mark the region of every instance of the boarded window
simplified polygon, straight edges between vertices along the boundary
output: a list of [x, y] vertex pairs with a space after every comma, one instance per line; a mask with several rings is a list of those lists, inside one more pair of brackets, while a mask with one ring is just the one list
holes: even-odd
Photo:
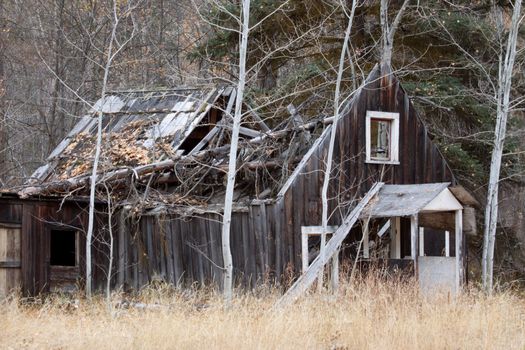
[[51, 230], [50, 249], [50, 265], [55, 266], [76, 266], [77, 248], [76, 239], [77, 235], [75, 231], [63, 230]]

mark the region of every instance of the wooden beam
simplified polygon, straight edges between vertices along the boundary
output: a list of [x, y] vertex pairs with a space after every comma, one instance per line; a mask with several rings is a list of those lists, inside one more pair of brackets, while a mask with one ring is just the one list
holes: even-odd
[[396, 258], [398, 259], [402, 259], [401, 252], [401, 220], [398, 216], [396, 219]]
[[308, 235], [303, 232], [301, 235], [302, 253], [302, 272], [305, 273], [308, 267], [309, 263], [309, 254], [308, 239]]
[[[97, 182], [110, 182], [124, 178], [133, 174], [138, 177], [149, 174], [153, 172], [169, 169], [183, 161], [188, 161], [197, 160], [212, 154], [222, 154], [227, 152], [230, 147], [224, 146], [219, 148], [208, 149], [197, 153], [191, 156], [177, 156], [172, 159], [165, 160], [160, 162], [144, 165], [133, 168], [123, 168], [110, 171], [104, 174], [98, 174]], [[26, 198], [33, 195], [38, 195], [43, 193], [56, 192], [67, 192], [87, 185], [91, 177], [90, 175], [81, 175], [66, 180], [46, 183], [39, 185], [25, 187], [17, 193], [22, 198]]]
[[449, 187], [449, 189], [453, 194], [463, 205], [470, 206], [476, 208], [481, 208], [481, 204], [467, 191], [461, 186], [451, 186], [453, 187]]
[[244, 127], [241, 126], [239, 129], [239, 133], [246, 136], [253, 138], [262, 136], [263, 134], [259, 131]]
[[462, 285], [464, 276], [463, 275], [463, 241], [462, 218], [462, 210], [457, 210], [455, 213], [455, 219], [456, 223], [455, 232], [455, 238], [456, 272], [456, 291], [458, 294], [461, 290]]
[[[433, 213], [419, 213], [419, 222], [420, 226], [442, 230], [454, 231], [455, 227], [455, 212], [437, 212]], [[463, 233], [471, 235], [476, 235], [477, 229], [475, 214], [475, 209], [470, 207], [464, 207], [463, 212], [463, 223], [462, 221], [463, 229]]]
[[410, 219], [411, 237], [411, 257], [414, 262], [414, 271], [416, 276], [418, 276], [417, 264], [418, 256], [418, 214], [413, 214], [415, 215], [411, 215]]
[[390, 257], [396, 259], [401, 259], [401, 236], [400, 231], [401, 233], [400, 224], [400, 218], [398, 217], [397, 217], [390, 219], [394, 221], [391, 232], [391, 252]]
[[[301, 232], [302, 234], [311, 235], [321, 235], [323, 232], [323, 226], [302, 226], [301, 228]], [[325, 234], [332, 234], [337, 231], [338, 226], [327, 226]]]
[[236, 100], [236, 96], [237, 92], [236, 89], [232, 89], [229, 100], [227, 106], [224, 113], [231, 116], [231, 112], [234, 104]]
[[264, 132], [270, 132], [271, 130], [261, 117], [251, 109], [250, 108], [249, 113], [256, 121]]
[[[104, 174], [97, 174], [100, 179], [96, 182], [109, 182], [121, 179], [133, 174], [139, 176], [146, 175], [152, 172], [168, 169], [183, 160], [191, 161], [194, 159], [199, 159], [208, 155], [218, 153], [227, 153], [229, 146], [225, 146], [204, 150], [188, 155], [177, 155], [171, 159], [144, 165], [133, 168], [123, 168], [111, 170]], [[37, 185], [24, 187], [16, 193], [22, 198], [54, 192], [67, 192], [87, 185], [91, 176], [83, 174], [78, 176], [64, 180], [49, 182]], [[327, 127], [302, 159], [277, 196], [281, 198], [285, 191], [291, 184], [323, 139], [328, 133], [331, 127]], [[290, 132], [300, 130], [308, 130], [315, 127], [320, 121], [316, 121], [304, 125], [300, 127], [272, 132], [263, 135], [246, 141], [250, 144], [256, 144], [261, 142], [267, 138], [277, 138], [285, 136]]]
[[391, 219], [389, 219], [378, 232], [377, 236], [382, 237], [387, 230], [391, 227]]
[[[337, 230], [338, 226], [327, 226], [325, 231], [323, 230], [323, 226], [302, 226], [301, 229], [302, 251], [302, 270], [303, 274], [307, 269], [309, 264], [309, 255], [308, 240], [309, 236], [322, 236], [324, 231], [324, 234], [333, 234]], [[333, 291], [337, 290], [339, 282], [339, 261], [338, 252], [332, 257], [331, 274], [331, 285]]]
[[449, 231], [445, 231], [445, 257], [450, 257], [450, 233]]
[[218, 124], [213, 127], [203, 139], [193, 148], [189, 154], [190, 155], [196, 154], [198, 152], [202, 150], [205, 146], [219, 131], [221, 126]]
[[425, 256], [424, 243], [424, 227], [419, 227], [419, 256]]
[[21, 262], [19, 261], [0, 261], [0, 268], [20, 268], [21, 266]]
[[331, 127], [327, 127], [323, 132], [320, 137], [316, 140], [307, 153], [305, 154], [300, 162], [289, 177], [277, 195], [278, 199], [284, 196], [292, 184], [295, 180], [302, 172], [304, 167], [319, 145], [329, 134]]
[[[223, 127], [226, 120], [223, 114], [223, 119], [217, 123], [214, 127], [194, 148], [189, 154], [192, 155], [200, 151], [219, 131], [221, 127]], [[231, 88], [229, 94], [229, 98], [227, 106], [225, 110], [224, 109], [224, 114], [231, 116], [231, 111], [235, 102], [236, 98], [236, 89]], [[222, 93], [226, 93], [226, 89], [225, 91]]]
[[369, 251], [369, 231], [368, 222], [367, 224], [364, 228], [363, 226], [363, 258], [365, 259], [369, 259], [370, 256]]
[[348, 216], [346, 216], [343, 222], [336, 231], [326, 245], [324, 256], [319, 255], [316, 258], [308, 268], [298, 279], [286, 293], [279, 300], [274, 307], [282, 307], [290, 304], [296, 300], [312, 285], [320, 271], [322, 271], [327, 262], [338, 252], [340, 246], [358, 219], [361, 213], [365, 207], [377, 193], [384, 183], [380, 182], [374, 184], [372, 187], [352, 211]]
[[0, 228], [15, 229], [21, 228], [23, 226], [19, 223], [14, 223], [0, 222]]

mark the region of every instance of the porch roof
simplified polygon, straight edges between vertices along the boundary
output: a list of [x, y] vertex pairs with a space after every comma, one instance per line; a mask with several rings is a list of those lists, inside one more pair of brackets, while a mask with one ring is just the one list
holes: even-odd
[[447, 211], [462, 209], [462, 205], [456, 198], [448, 188], [451, 183], [438, 183], [407, 185], [384, 185], [380, 190], [374, 200], [370, 202], [361, 215], [362, 218], [367, 217], [390, 217], [409, 216], [424, 211], [432, 212]]

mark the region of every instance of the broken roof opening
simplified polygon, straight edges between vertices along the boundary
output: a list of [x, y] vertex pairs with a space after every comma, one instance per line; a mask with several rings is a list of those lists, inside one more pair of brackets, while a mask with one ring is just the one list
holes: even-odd
[[[112, 194], [123, 192], [119, 199], [127, 198], [126, 192], [130, 185], [155, 197], [154, 202], [177, 204], [206, 205], [220, 202], [225, 174], [231, 129], [231, 115], [235, 100], [235, 89], [228, 87], [217, 88], [169, 90], [158, 92], [127, 92], [108, 96], [104, 101], [97, 102], [96, 107], [103, 109], [103, 143], [100, 178], [98, 182], [111, 183]], [[322, 119], [300, 125], [281, 123], [272, 130], [254, 110], [246, 106], [246, 116], [240, 131], [241, 136], [239, 158], [237, 201], [267, 198], [277, 192], [315, 140], [310, 134], [325, 127]], [[18, 192], [21, 197], [36, 195], [81, 195], [86, 191], [94, 154], [97, 126], [95, 114], [83, 117], [47, 159], [47, 163], [35, 171], [29, 182]], [[152, 184], [156, 185], [154, 191], [147, 190]]]

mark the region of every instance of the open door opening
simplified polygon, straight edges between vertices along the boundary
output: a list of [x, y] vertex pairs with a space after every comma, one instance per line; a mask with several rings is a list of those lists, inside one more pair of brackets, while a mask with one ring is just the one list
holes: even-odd
[[79, 259], [79, 236], [78, 231], [73, 230], [55, 229], [51, 229], [49, 239], [49, 285], [50, 291], [71, 292], [77, 290], [77, 282], [80, 276]]
[[77, 263], [76, 258], [77, 254], [76, 235], [75, 231], [51, 230], [50, 255], [50, 266], [76, 266]]

